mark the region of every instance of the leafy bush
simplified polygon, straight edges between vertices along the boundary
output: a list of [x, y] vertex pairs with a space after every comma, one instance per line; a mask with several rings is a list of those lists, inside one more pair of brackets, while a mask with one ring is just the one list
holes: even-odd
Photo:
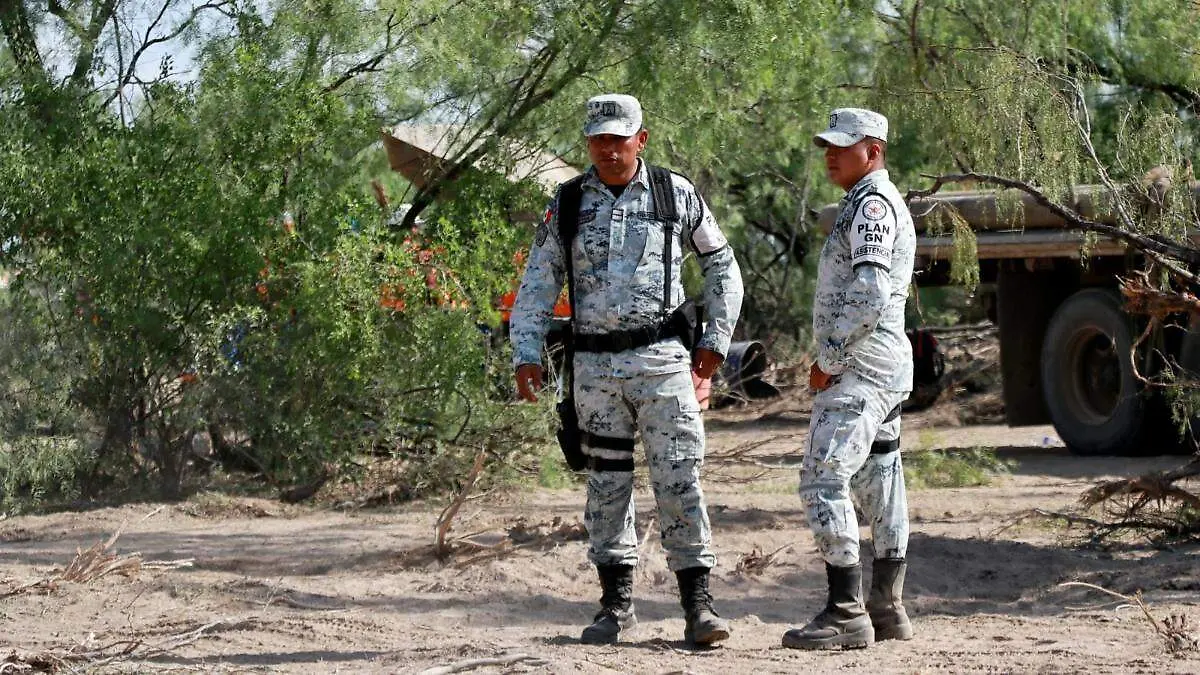
[[976, 447], [971, 449], [954, 451], [932, 450], [905, 453], [903, 460], [906, 485], [909, 489], [968, 487], [989, 485], [996, 476], [1010, 473], [1012, 463], [997, 457], [993, 448]]

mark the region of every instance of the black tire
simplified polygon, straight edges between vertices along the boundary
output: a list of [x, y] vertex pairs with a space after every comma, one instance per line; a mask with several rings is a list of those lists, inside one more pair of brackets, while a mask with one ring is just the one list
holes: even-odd
[[1132, 319], [1124, 313], [1116, 292], [1104, 289], [1084, 289], [1067, 298], [1052, 316], [1043, 340], [1041, 356], [1041, 380], [1046, 405], [1055, 429], [1071, 451], [1081, 455], [1144, 454], [1143, 442], [1147, 439], [1149, 409], [1148, 398], [1134, 375], [1130, 354], [1134, 336]]

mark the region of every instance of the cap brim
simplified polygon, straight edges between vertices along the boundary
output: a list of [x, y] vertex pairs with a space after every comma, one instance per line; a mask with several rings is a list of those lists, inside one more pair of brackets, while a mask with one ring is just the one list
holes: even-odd
[[816, 146], [824, 148], [829, 145], [833, 145], [839, 147], [848, 147], [857, 143], [867, 137], [865, 135], [857, 134], [850, 134], [842, 132], [832, 131], [826, 131], [813, 136], [813, 141]]
[[638, 128], [628, 122], [620, 120], [607, 120], [584, 126], [584, 135], [589, 137], [599, 135], [613, 135], [627, 137], [637, 134]]

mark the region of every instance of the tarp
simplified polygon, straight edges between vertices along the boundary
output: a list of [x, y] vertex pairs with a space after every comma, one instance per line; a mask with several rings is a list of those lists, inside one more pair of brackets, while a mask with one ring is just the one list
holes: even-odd
[[[392, 127], [385, 127], [381, 132], [391, 168], [400, 173], [419, 189], [423, 189], [451, 157], [461, 156], [479, 143], [467, 145], [473, 130], [459, 125], [403, 124]], [[504, 157], [511, 161], [505, 175], [514, 182], [531, 178], [543, 186], [549, 194], [560, 184], [578, 175], [579, 171], [554, 154], [528, 147], [518, 142], [505, 142], [503, 150]], [[495, 167], [475, 165], [480, 170], [494, 170]]]

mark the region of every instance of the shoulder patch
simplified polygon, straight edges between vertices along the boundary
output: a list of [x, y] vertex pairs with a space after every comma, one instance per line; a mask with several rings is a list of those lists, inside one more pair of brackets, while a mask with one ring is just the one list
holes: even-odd
[[881, 198], [877, 197], [869, 197], [863, 204], [861, 208], [862, 213], [866, 219], [875, 221], [883, 219], [888, 213], [888, 208]]

